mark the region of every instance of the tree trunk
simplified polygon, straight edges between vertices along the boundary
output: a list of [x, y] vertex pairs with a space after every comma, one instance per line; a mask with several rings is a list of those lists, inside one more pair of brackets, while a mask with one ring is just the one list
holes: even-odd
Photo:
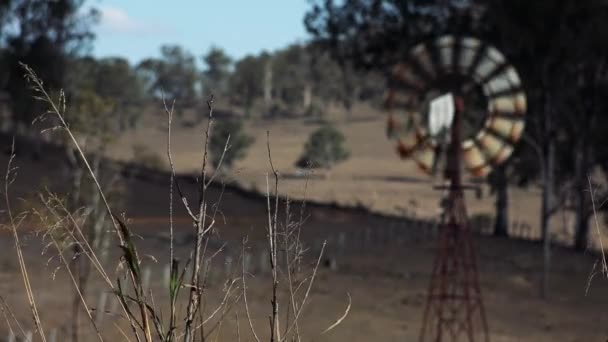
[[303, 95], [303, 106], [304, 114], [308, 112], [311, 106], [312, 102], [312, 88], [310, 83], [306, 82], [304, 87], [302, 97]]
[[[588, 210], [587, 191], [584, 190], [587, 188], [587, 183], [586, 179], [587, 175], [587, 157], [585, 139], [581, 138], [577, 144], [575, 159], [575, 182], [576, 186], [575, 191], [575, 235], [574, 248], [578, 251], [584, 251], [587, 247], [588, 241], [589, 221]], [[591, 191], [593, 189], [586, 189]]]
[[543, 243], [543, 272], [540, 292], [543, 299], [548, 299], [549, 278], [551, 259], [551, 237], [549, 223], [553, 206], [554, 188], [553, 190], [554, 180], [555, 146], [553, 141], [551, 140], [545, 143], [545, 155], [543, 168], [542, 197], [541, 220], [541, 235]]
[[541, 298], [546, 299], [548, 298], [549, 285], [550, 279], [549, 280], [551, 261], [551, 246], [550, 219], [554, 204], [554, 186], [555, 164], [555, 141], [553, 131], [553, 114], [551, 97], [549, 93], [545, 93], [543, 103], [542, 118], [544, 126], [541, 137], [544, 141], [541, 142], [541, 156], [539, 156], [541, 161], [542, 185], [541, 230], [541, 236], [543, 244], [543, 272], [541, 281], [540, 292]]
[[505, 166], [501, 165], [495, 170], [496, 182], [496, 198], [495, 207], [496, 213], [494, 231], [494, 236], [501, 236], [505, 237], [508, 236], [508, 186], [506, 173]]
[[342, 104], [346, 111], [346, 121], [351, 121], [352, 117], [352, 99], [354, 91], [353, 92], [353, 87], [352, 83], [351, 74], [345, 62], [341, 62], [340, 65], [342, 76], [342, 87], [343, 85], [342, 93], [343, 91], [342, 98]]
[[272, 81], [273, 77], [272, 70], [272, 60], [269, 58], [264, 67], [263, 91], [263, 98], [264, 102], [265, 110], [269, 110], [272, 104], [272, 90], [273, 86]]

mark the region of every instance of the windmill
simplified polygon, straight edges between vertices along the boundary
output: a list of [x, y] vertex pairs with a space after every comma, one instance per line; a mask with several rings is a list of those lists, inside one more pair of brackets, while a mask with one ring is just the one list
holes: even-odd
[[389, 111], [388, 134], [396, 143], [400, 157], [413, 159], [424, 172], [435, 175], [442, 168], [448, 185], [437, 187], [447, 191], [438, 246], [431, 277], [423, 319], [420, 341], [489, 341], [488, 327], [479, 282], [475, 255], [468, 221], [463, 189], [471, 188], [462, 182], [462, 170], [466, 169], [473, 177], [483, 178], [496, 166], [506, 161], [511, 154], [524, 129], [526, 106], [526, 97], [516, 70], [497, 49], [475, 38], [449, 35], [417, 45], [411, 49], [403, 62], [393, 67], [387, 101]]

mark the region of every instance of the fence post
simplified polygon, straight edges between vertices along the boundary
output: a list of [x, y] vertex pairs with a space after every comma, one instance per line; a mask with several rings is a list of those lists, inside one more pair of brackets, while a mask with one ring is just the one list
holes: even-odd
[[146, 266], [143, 270], [142, 279], [142, 285], [144, 292], [147, 292], [149, 288], [150, 284], [151, 273], [151, 269], [150, 266]]
[[56, 342], [57, 340], [57, 329], [55, 328], [53, 328], [50, 333], [49, 337], [48, 342]]
[[95, 322], [98, 326], [102, 323], [105, 312], [105, 310], [107, 299], [107, 292], [103, 291], [101, 291], [98, 302], [95, 315]]
[[15, 342], [16, 340], [13, 330], [9, 328], [7, 340], [9, 342]]
[[244, 259], [243, 260], [244, 264], [245, 272], [249, 272], [251, 269], [250, 264], [251, 266], [251, 253], [246, 251], [243, 256]]
[[230, 255], [226, 255], [225, 257], [224, 264], [224, 273], [226, 277], [229, 277], [231, 275], [232, 265], [232, 258]]
[[269, 256], [268, 248], [264, 248], [266, 249], [263, 249], [261, 255], [260, 253], [259, 262], [259, 269], [261, 274], [263, 274], [267, 272], [268, 268], [268, 263], [269, 259], [268, 254]]
[[207, 284], [211, 284], [213, 280], [212, 277], [212, 267], [211, 260], [208, 259], [204, 264], [203, 269], [203, 276]]
[[166, 264], [163, 270], [163, 284], [162, 288], [164, 289], [168, 288], [170, 283], [171, 269], [171, 263], [167, 263], [169, 264]]
[[118, 299], [116, 296], [112, 296], [113, 300], [110, 301], [110, 305], [108, 311], [109, 314], [112, 315], [116, 314], [118, 307], [119, 304]]
[[342, 231], [341, 231], [338, 236], [338, 249], [341, 254], [344, 254], [346, 250], [346, 233]]
[[437, 237], [439, 234], [440, 225], [440, 221], [434, 218], [429, 222], [431, 222], [431, 226], [433, 237]]

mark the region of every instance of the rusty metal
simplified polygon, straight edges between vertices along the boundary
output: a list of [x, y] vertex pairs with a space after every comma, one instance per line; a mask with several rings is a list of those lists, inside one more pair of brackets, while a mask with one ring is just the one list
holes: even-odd
[[513, 153], [515, 144], [520, 138], [525, 125], [526, 98], [520, 78], [514, 67], [508, 63], [501, 52], [475, 38], [446, 35], [429, 42], [421, 43], [412, 48], [406, 60], [393, 68], [391, 82], [386, 104], [391, 113], [387, 128], [390, 137], [395, 140], [398, 153], [403, 158], [412, 158], [425, 173], [433, 173], [438, 156], [437, 141], [427, 128], [424, 118], [424, 108], [427, 101], [435, 96], [434, 92], [442, 91], [446, 79], [459, 79], [457, 90], [462, 93], [481, 93], [488, 105], [481, 114], [483, 123], [474, 134], [466, 136], [461, 134], [460, 146], [463, 151], [463, 167], [476, 177], [484, 177], [495, 167], [503, 162]]
[[476, 257], [467, 216], [462, 180], [461, 167], [460, 129], [462, 124], [462, 116], [463, 106], [457, 103], [454, 122], [451, 128], [451, 136], [448, 153], [445, 175], [449, 182], [449, 191], [447, 196], [446, 207], [442, 219], [438, 248], [429, 285], [420, 338], [420, 342], [465, 341], [489, 341], [489, 334], [476, 263]]

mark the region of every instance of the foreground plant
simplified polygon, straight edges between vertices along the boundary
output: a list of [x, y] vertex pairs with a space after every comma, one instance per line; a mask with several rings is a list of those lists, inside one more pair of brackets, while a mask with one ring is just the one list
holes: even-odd
[[[210, 255], [209, 240], [216, 231], [216, 222], [221, 196], [216, 203], [209, 200], [208, 192], [219, 172], [208, 173], [209, 143], [213, 122], [213, 98], [208, 101], [209, 119], [204, 133], [202, 163], [198, 179], [198, 199], [194, 205], [190, 204], [177, 181], [171, 148], [171, 129], [174, 107], [165, 106], [168, 121], [167, 142], [167, 156], [171, 170], [169, 178], [169, 229], [170, 239], [168, 254], [170, 262], [169, 282], [164, 289], [167, 293], [169, 312], [165, 313], [155, 304], [153, 291], [145, 286], [142, 271], [142, 260], [126, 217], [116, 215], [107, 199], [102, 186], [93, 167], [66, 119], [66, 101], [64, 93], [60, 92], [56, 100], [47, 92], [33, 70], [23, 64], [26, 76], [38, 98], [51, 108], [45, 114], [58, 124], [53, 128], [64, 131], [82, 165], [89, 175], [110, 220], [113, 234], [118, 241], [121, 255], [118, 274], [115, 278], [108, 273], [82, 225], [87, 219], [87, 210], [72, 210], [60, 196], [48, 192], [38, 194], [44, 208], [32, 211], [44, 225], [48, 247], [53, 248], [66, 271], [98, 340], [103, 341], [103, 335], [92, 314], [94, 308], [88, 303], [81, 284], [69, 266], [67, 248], [75, 246], [119, 303], [121, 311], [120, 318], [128, 323], [130, 334], [125, 333], [116, 323], [115, 326], [126, 340], [171, 342], [181, 340], [185, 342], [206, 341], [215, 331], [217, 340], [224, 319], [229, 311], [243, 298], [252, 334], [256, 340], [260, 341], [252, 323], [247, 301], [246, 272], [243, 266], [242, 277], [232, 277], [225, 282], [224, 291], [217, 306], [207, 315], [208, 294], [206, 287], [209, 261], [220, 251]], [[273, 166], [268, 142], [268, 155], [275, 182], [273, 207], [269, 183], [267, 195], [267, 238], [272, 285], [269, 341], [301, 341], [299, 321], [317, 274], [323, 250], [315, 261], [312, 273], [308, 275], [301, 274], [301, 263], [305, 250], [299, 239], [304, 218], [302, 205], [299, 222], [292, 222], [288, 200], [286, 204], [284, 226], [278, 222], [279, 200], [278, 191], [279, 175]], [[194, 238], [185, 265], [181, 266], [174, 253], [173, 198], [177, 193], [192, 223]], [[24, 218], [14, 218], [10, 209], [8, 190], [12, 177], [12, 156], [5, 178], [5, 194], [10, 216], [10, 222], [20, 263], [20, 267], [36, 329], [44, 342], [45, 337], [23, 258], [17, 228]], [[278, 296], [281, 281], [286, 282], [289, 295], [282, 330]], [[230, 146], [229, 134], [217, 165], [219, 169]], [[345, 315], [327, 330], [332, 329], [344, 319], [350, 307], [350, 302]], [[187, 303], [182, 310], [177, 304], [180, 299]]]

